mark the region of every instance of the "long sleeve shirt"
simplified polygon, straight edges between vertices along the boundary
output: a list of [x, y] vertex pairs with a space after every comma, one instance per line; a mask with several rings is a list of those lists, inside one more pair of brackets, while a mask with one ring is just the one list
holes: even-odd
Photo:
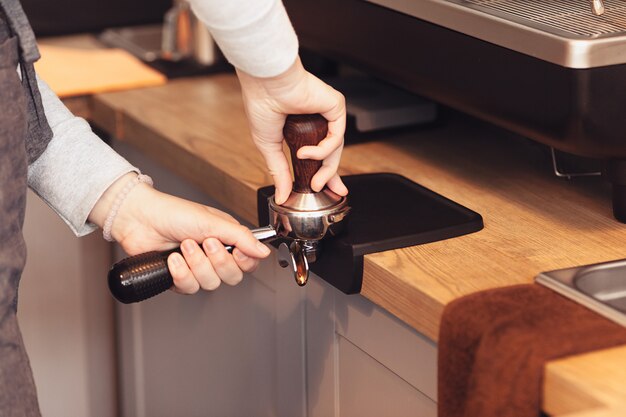
[[287, 70], [295, 61], [298, 51], [298, 41], [281, 0], [189, 0], [196, 15], [208, 28], [216, 42], [220, 47], [228, 60], [236, 67], [254, 76], [261, 77], [270, 77], [278, 75]]
[[[76, 235], [81, 236], [94, 230], [96, 226], [86, 221], [89, 214], [100, 197], [110, 185], [126, 173], [138, 170], [104, 143], [92, 132], [86, 121], [73, 115], [43, 81], [38, 81], [46, 116], [53, 133], [53, 137], [44, 153], [29, 167], [28, 178], [29, 186], [58, 213]], [[226, 57], [236, 67], [254, 76], [261, 77], [272, 77], [280, 74], [289, 68], [296, 60], [298, 48], [297, 39], [281, 0], [192, 0], [192, 6], [196, 14], [207, 26]]]

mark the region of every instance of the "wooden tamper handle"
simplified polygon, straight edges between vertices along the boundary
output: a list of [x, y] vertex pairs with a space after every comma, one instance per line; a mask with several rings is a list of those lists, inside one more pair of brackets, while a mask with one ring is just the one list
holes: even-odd
[[319, 114], [308, 114], [304, 115], [288, 115], [283, 130], [284, 137], [290, 149], [291, 156], [294, 173], [294, 191], [301, 193], [314, 193], [310, 186], [312, 178], [322, 165], [322, 161], [307, 159], [306, 160], [298, 159], [296, 155], [298, 150], [303, 146], [316, 145], [326, 137], [328, 129], [328, 123], [326, 119]]

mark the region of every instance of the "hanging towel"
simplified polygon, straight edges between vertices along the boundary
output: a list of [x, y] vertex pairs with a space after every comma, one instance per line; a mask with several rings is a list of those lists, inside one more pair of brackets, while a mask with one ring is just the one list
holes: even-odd
[[580, 305], [538, 284], [528, 284], [479, 292], [453, 301], [444, 309], [439, 338], [438, 377], [438, 417], [536, 417], [541, 415], [543, 376], [544, 365], [548, 361], [562, 357], [610, 347], [626, 343], [626, 329]]

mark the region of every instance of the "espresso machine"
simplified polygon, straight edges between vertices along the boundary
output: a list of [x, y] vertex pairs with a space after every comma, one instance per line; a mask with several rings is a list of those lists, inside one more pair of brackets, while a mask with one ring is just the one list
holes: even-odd
[[302, 46], [332, 60], [349, 64], [385, 81], [449, 107], [484, 120], [560, 151], [598, 160], [603, 167], [602, 172], [613, 185], [613, 213], [619, 221], [626, 222], [626, 118], [622, 115], [626, 96], [626, 2], [620, 0], [284, 0]]
[[[350, 211], [346, 197], [339, 196], [327, 188], [315, 193], [310, 186], [311, 179], [321, 166], [323, 161], [298, 159], [296, 153], [303, 146], [316, 145], [327, 136], [327, 121], [319, 114], [313, 115], [291, 115], [287, 117], [283, 132], [285, 140], [290, 149], [295, 180], [293, 190], [285, 203], [278, 205], [272, 195], [267, 200], [269, 225], [251, 231], [259, 241], [272, 241], [280, 238], [278, 254], [279, 264], [284, 268], [290, 268], [298, 285], [303, 286], [307, 283], [310, 268], [309, 263], [315, 262], [322, 252], [322, 240], [328, 235], [338, 235], [344, 224], [344, 220]], [[127, 258], [115, 264], [108, 275], [109, 288], [116, 299], [124, 303], [138, 302], [154, 296], [168, 289], [174, 284], [167, 266], [167, 257], [174, 252], [180, 252], [180, 247], [169, 251], [145, 253]], [[232, 251], [233, 247], [227, 246], [227, 251]]]

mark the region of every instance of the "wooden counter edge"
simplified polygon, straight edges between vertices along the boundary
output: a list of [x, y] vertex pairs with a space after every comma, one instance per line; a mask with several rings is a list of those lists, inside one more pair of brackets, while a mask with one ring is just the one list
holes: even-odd
[[620, 363], [626, 363], [626, 345], [559, 359], [548, 363], [545, 368], [544, 381], [544, 395], [543, 410], [552, 415], [561, 417], [605, 416], [609, 417], [626, 416], [626, 368], [613, 365]]

